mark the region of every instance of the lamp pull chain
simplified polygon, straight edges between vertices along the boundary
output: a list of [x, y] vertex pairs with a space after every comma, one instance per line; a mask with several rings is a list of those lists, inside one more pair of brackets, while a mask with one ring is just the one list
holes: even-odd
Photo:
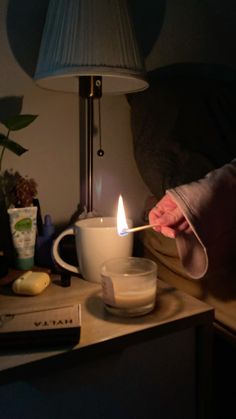
[[100, 96], [98, 99], [98, 122], [99, 128], [98, 126], [99, 142], [99, 149], [97, 151], [97, 155], [100, 157], [104, 156], [104, 150], [102, 148], [102, 144], [101, 127], [101, 111]]

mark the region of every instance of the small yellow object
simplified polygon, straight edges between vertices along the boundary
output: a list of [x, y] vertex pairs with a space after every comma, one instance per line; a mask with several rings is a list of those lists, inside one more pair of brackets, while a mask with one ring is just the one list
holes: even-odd
[[23, 274], [14, 281], [12, 287], [13, 292], [17, 294], [28, 295], [37, 295], [43, 292], [46, 287], [50, 284], [50, 277], [47, 273], [43, 272], [39, 272], [27, 271], [27, 272]]

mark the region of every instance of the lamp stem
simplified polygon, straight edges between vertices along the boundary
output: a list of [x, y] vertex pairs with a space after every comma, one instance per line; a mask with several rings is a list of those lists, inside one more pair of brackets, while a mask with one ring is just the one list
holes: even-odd
[[93, 106], [93, 96], [87, 98], [87, 180], [88, 184], [87, 189], [87, 208], [88, 212], [92, 212], [93, 210], [93, 115], [94, 111]]
[[80, 154], [80, 172], [79, 176], [80, 180], [80, 201], [81, 209], [84, 209], [85, 205], [87, 208], [87, 187], [86, 183], [87, 173], [87, 164], [85, 156], [87, 155], [87, 134], [86, 119], [87, 121], [86, 114], [86, 103], [85, 99], [80, 96], [78, 96], [79, 100], [78, 106], [79, 112], [79, 124]]
[[[94, 99], [101, 97], [102, 93], [102, 78], [99, 76], [79, 76], [79, 92], [80, 96], [86, 100], [86, 134], [85, 138], [86, 144], [86, 201], [87, 212], [93, 212], [93, 145], [94, 123], [93, 119], [94, 117]], [[84, 150], [84, 148], [80, 146], [80, 150]]]

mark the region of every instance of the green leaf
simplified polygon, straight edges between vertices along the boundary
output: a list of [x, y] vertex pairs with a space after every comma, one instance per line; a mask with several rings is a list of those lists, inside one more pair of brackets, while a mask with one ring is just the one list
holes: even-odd
[[14, 131], [19, 130], [26, 127], [32, 123], [37, 117], [37, 115], [26, 114], [22, 114], [20, 115], [16, 115], [11, 117], [4, 121], [3, 125], [11, 131]]
[[23, 147], [19, 144], [12, 140], [11, 140], [2, 134], [0, 134], [0, 146], [7, 148], [9, 150], [19, 156], [26, 152], [26, 151], [29, 151]]

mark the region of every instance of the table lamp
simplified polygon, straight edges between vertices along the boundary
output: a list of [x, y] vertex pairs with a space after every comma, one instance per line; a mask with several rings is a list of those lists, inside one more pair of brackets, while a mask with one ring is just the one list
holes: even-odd
[[[88, 213], [93, 213], [93, 139], [94, 99], [100, 100], [103, 93], [122, 94], [144, 90], [149, 86], [145, 78], [144, 64], [139, 51], [126, 0], [50, 0], [44, 27], [35, 74], [35, 81], [41, 87], [54, 90], [78, 93], [80, 100], [80, 107], [84, 104], [83, 121], [80, 120], [80, 196]], [[98, 154], [102, 155], [104, 151], [100, 150]]]

